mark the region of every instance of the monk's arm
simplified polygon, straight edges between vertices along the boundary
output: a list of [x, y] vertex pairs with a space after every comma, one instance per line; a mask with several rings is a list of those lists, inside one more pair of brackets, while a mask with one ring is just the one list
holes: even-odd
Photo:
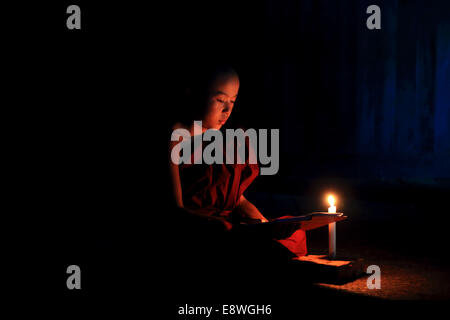
[[251, 219], [261, 220], [262, 222], [266, 222], [268, 221], [256, 207], [242, 195], [236, 208], [236, 211], [243, 216], [244, 216]]
[[[263, 235], [271, 237], [275, 239], [284, 239], [292, 235], [300, 226], [299, 224], [269, 224], [264, 224], [263, 228], [259, 227], [255, 230]], [[251, 219], [256, 219], [262, 222], [269, 222], [254, 205], [250, 202], [242, 195], [239, 203], [236, 209], [240, 214]]]

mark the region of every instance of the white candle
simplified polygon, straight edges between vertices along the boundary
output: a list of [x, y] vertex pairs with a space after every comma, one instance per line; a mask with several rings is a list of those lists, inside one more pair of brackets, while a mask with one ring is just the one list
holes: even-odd
[[[336, 256], [336, 224], [335, 222], [328, 224], [329, 232], [329, 258], [334, 259]], [[328, 199], [330, 206], [328, 209], [328, 213], [336, 213], [336, 210], [335, 201], [334, 197], [330, 195]]]

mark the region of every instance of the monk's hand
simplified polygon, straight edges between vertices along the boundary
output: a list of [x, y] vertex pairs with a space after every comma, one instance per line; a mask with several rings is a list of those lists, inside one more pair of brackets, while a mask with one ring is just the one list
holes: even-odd
[[246, 224], [259, 224], [264, 222], [268, 222], [268, 220], [264, 218], [256, 218], [244, 217], [242, 220], [243, 223]]

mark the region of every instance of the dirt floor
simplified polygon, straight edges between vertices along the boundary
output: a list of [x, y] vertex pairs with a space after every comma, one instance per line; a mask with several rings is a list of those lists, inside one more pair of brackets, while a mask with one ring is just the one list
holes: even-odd
[[[428, 250], [427, 241], [429, 246], [433, 246], [432, 239], [423, 239], [419, 232], [413, 232], [409, 237], [416, 236], [420, 239], [411, 239], [411, 249], [402, 251], [398, 246], [404, 242], [407, 246], [408, 230], [420, 230], [419, 226], [414, 227], [410, 226], [395, 225], [384, 222], [368, 223], [347, 221], [338, 223], [337, 232], [337, 248], [339, 256], [351, 258], [363, 258], [365, 267], [372, 265], [380, 266], [381, 274], [381, 289], [367, 289], [367, 276], [363, 277], [342, 285], [337, 285], [320, 283], [315, 285], [339, 291], [392, 300], [445, 300], [450, 299], [450, 267], [447, 259], [443, 259], [444, 251], [440, 253], [433, 250]], [[311, 231], [309, 239], [309, 253], [327, 254], [327, 228], [322, 230]], [[379, 244], [374, 236], [377, 232], [384, 239]], [[414, 241], [422, 241], [421, 245], [416, 247], [417, 253], [414, 248]], [[435, 230], [439, 232], [445, 234], [445, 230]], [[398, 241], [397, 246], [390, 242]]]

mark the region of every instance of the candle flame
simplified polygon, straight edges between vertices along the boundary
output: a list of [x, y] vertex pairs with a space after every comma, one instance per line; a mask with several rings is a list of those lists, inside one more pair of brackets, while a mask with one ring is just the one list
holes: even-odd
[[335, 199], [331, 194], [328, 198], [328, 203], [329, 201], [330, 206], [334, 206], [335, 204]]

